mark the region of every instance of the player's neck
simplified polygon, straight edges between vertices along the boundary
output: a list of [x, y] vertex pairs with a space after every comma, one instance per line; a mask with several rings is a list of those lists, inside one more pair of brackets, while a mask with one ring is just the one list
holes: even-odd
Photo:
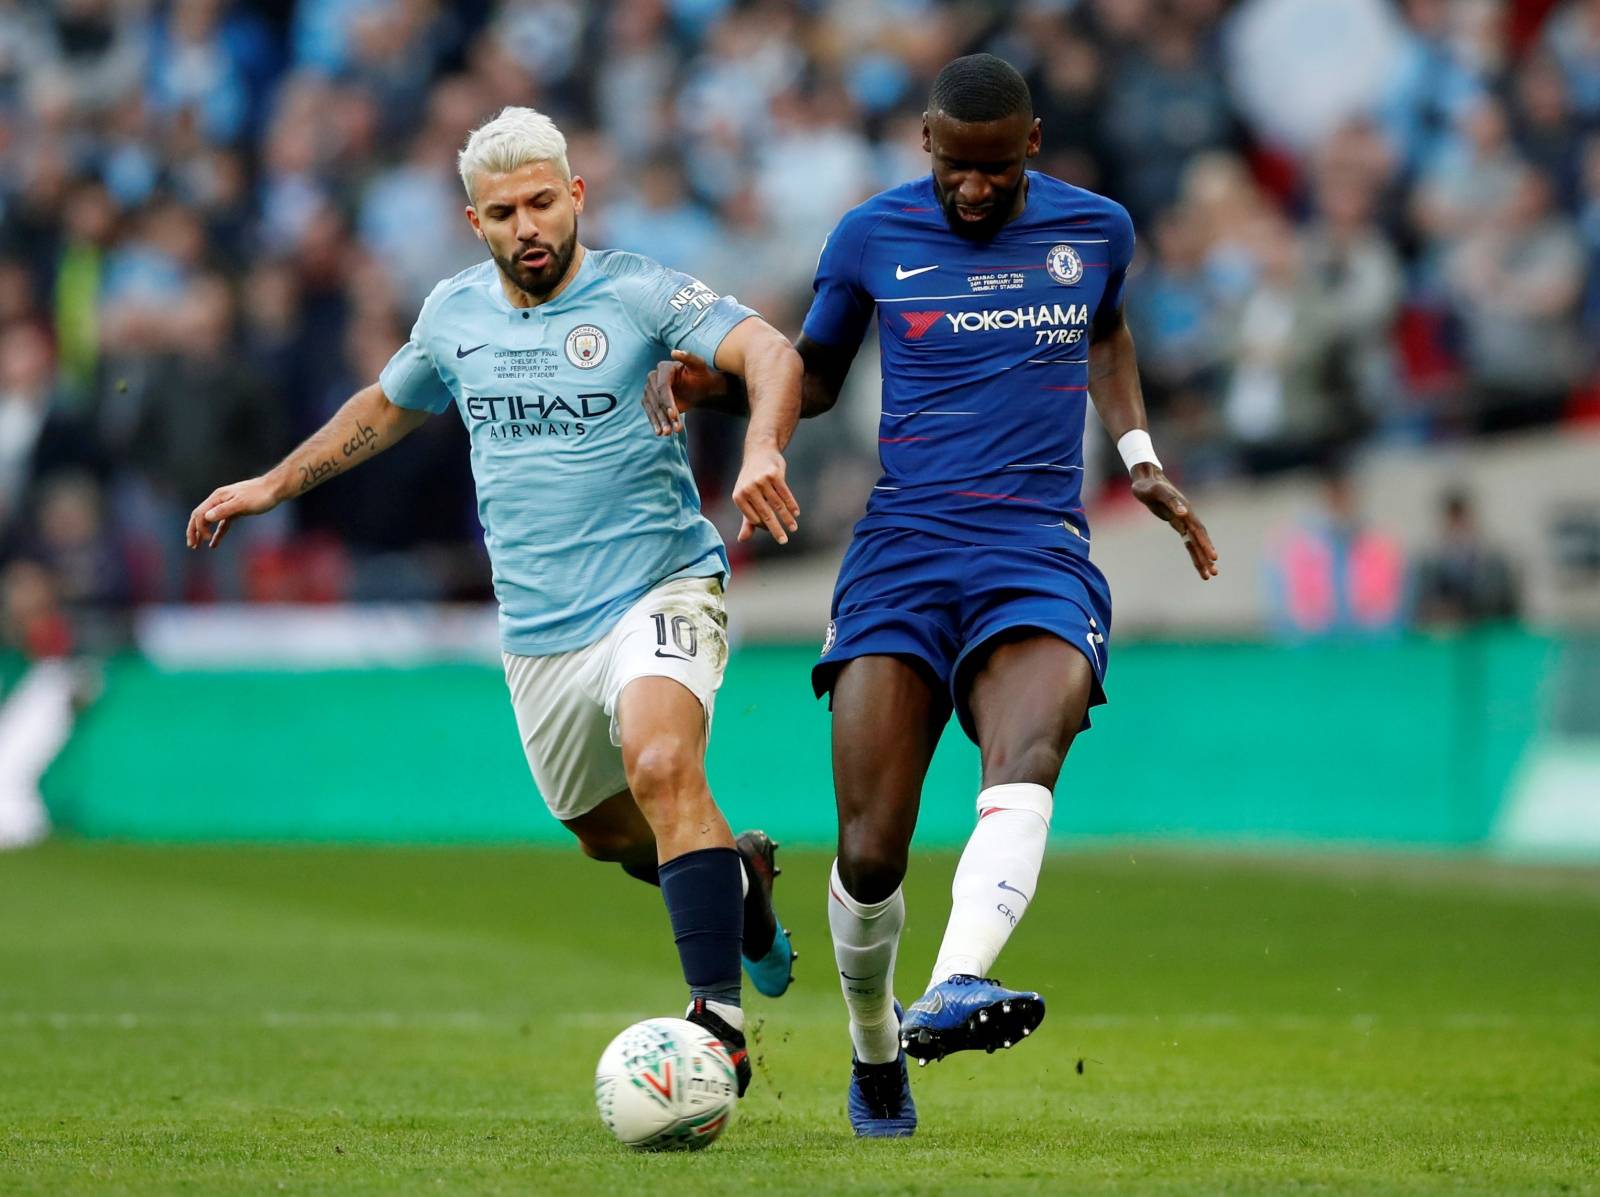
[[1025, 170], [1013, 204], [1012, 210], [1005, 223], [1010, 224], [1022, 216], [1025, 211], [1030, 187], [1030, 180]]
[[551, 291], [541, 296], [532, 294], [517, 286], [503, 270], [498, 271], [503, 292], [514, 308], [525, 309], [540, 306], [554, 300], [570, 285], [577, 274], [587, 254], [586, 248], [578, 242], [566, 273]]

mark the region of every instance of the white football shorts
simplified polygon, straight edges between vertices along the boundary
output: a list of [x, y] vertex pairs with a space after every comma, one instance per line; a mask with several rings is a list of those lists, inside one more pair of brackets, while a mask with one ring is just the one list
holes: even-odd
[[599, 640], [578, 650], [546, 656], [502, 655], [517, 725], [533, 778], [552, 815], [564, 821], [586, 813], [606, 799], [627, 789], [616, 712], [626, 684], [645, 675], [672, 678], [694, 694], [704, 709], [708, 738], [716, 693], [721, 684], [728, 655], [723, 587], [718, 577], [675, 579], [652, 589]]

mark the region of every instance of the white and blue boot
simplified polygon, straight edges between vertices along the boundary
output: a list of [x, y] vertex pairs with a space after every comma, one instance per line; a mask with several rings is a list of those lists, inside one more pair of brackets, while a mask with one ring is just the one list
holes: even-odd
[[992, 979], [960, 974], [932, 986], [907, 1012], [901, 1023], [901, 1040], [904, 1051], [923, 1065], [959, 1051], [980, 1049], [990, 1053], [1010, 1047], [1032, 1034], [1045, 1015], [1045, 1002], [1038, 992], [1009, 990]]
[[[906, 1052], [902, 1048], [895, 1061], [881, 1064], [863, 1064], [852, 1054], [852, 1073], [847, 1098], [847, 1114], [857, 1137], [888, 1138], [910, 1137], [916, 1129], [917, 1115], [910, 1087]], [[897, 1019], [905, 1017], [897, 1000], [893, 1005]]]

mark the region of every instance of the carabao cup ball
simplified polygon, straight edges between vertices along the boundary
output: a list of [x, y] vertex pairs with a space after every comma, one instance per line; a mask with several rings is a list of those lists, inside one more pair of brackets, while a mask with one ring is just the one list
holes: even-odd
[[675, 1018], [655, 1018], [636, 1023], [619, 1034], [606, 1048], [598, 1064], [595, 1081], [596, 1102], [602, 1121], [622, 1143], [639, 1150], [698, 1150], [712, 1143], [732, 1121], [737, 1100], [737, 1081], [734, 1063], [722, 1042], [692, 1022]]

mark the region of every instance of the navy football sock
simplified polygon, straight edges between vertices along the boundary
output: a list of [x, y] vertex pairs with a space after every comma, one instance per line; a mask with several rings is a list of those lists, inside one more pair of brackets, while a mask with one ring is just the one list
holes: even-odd
[[733, 848], [709, 848], [689, 852], [659, 866], [660, 885], [671, 922], [684, 976], [693, 997], [737, 1007], [740, 1003], [740, 955], [743, 924], [742, 861]]

